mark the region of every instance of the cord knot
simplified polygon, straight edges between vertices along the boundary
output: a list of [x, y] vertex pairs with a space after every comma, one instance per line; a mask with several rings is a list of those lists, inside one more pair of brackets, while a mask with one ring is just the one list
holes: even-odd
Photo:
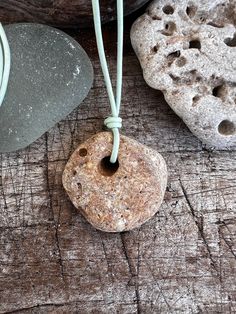
[[121, 128], [122, 126], [122, 119], [123, 118], [110, 116], [106, 118], [104, 122], [104, 124], [107, 128], [113, 130], [111, 129]]

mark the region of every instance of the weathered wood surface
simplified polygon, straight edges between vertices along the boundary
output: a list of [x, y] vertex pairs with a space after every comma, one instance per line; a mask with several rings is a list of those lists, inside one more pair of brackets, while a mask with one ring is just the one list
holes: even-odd
[[[93, 26], [92, 7], [91, 1], [85, 0], [8, 0], [0, 0], [0, 19], [1, 23], [30, 22], [44, 23], [60, 27], [80, 27]], [[102, 20], [105, 22], [115, 19], [116, 13], [116, 0], [100, 0]], [[149, 0], [125, 0], [124, 2], [125, 14], [129, 14], [139, 8]]]
[[[0, 313], [149, 313], [236, 313], [236, 307], [236, 175], [236, 150], [219, 152], [206, 150], [168, 106], [160, 93], [148, 87], [143, 80], [139, 64], [130, 46], [127, 32], [126, 51], [124, 61], [124, 83], [122, 113], [124, 120], [124, 133], [161, 152], [166, 159], [169, 170], [169, 181], [164, 203], [155, 217], [139, 229], [121, 234], [106, 234], [93, 229], [73, 207], [62, 187], [61, 178], [63, 169], [70, 155], [77, 145], [101, 130], [104, 118], [110, 110], [95, 47], [93, 32], [81, 32], [77, 37], [92, 58], [95, 70], [95, 79], [94, 86], [85, 102], [65, 120], [61, 122], [28, 148], [20, 152], [1, 155], [0, 184]], [[115, 73], [115, 49], [113, 32], [107, 28], [105, 35], [110, 67], [114, 77]]]

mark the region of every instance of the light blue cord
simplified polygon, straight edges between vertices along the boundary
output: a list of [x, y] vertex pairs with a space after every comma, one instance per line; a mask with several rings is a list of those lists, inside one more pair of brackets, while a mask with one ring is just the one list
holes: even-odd
[[0, 107], [2, 104], [7, 90], [10, 72], [11, 61], [10, 50], [10, 49], [6, 35], [1, 23], [0, 24]]
[[107, 90], [111, 107], [112, 114], [113, 115], [105, 119], [104, 123], [108, 128], [112, 130], [113, 134], [113, 147], [110, 159], [111, 164], [117, 161], [118, 156], [120, 139], [119, 130], [122, 126], [122, 120], [119, 116], [121, 100], [122, 88], [122, 79], [123, 57], [123, 0], [117, 0], [117, 13], [118, 27], [117, 50], [117, 72], [116, 95], [116, 99], [115, 99], [112, 86], [111, 80], [109, 74], [108, 67], [105, 55], [102, 33], [101, 25], [101, 21], [99, 0], [92, 0], [93, 11], [95, 30], [98, 49], [99, 56], [102, 69]]

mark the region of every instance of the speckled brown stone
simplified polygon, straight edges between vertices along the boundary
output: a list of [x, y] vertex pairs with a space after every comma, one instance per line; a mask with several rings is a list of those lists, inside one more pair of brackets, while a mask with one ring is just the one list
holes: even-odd
[[74, 205], [95, 228], [108, 232], [118, 232], [130, 230], [140, 226], [154, 215], [157, 211], [163, 199], [167, 182], [167, 171], [166, 164], [162, 156], [155, 151], [125, 136], [121, 136], [119, 155], [119, 165], [117, 164], [111, 168], [108, 163], [104, 165], [104, 158], [110, 156], [112, 148], [112, 134], [109, 132], [103, 132], [94, 136], [78, 147], [71, 157], [65, 168], [63, 175], [63, 185]]

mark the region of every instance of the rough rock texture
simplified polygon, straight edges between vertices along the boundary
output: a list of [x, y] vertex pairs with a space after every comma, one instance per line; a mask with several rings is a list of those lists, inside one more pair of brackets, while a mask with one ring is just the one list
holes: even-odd
[[114, 164], [109, 163], [109, 157], [111, 153], [113, 140], [111, 132], [101, 132], [91, 138], [79, 146], [73, 154], [68, 163], [63, 174], [63, 184], [73, 203], [94, 227], [103, 231], [112, 232], [118, 232], [130, 230], [140, 226], [154, 215], [157, 211], [163, 199], [166, 188], [167, 180], [167, 171], [165, 162], [161, 155], [155, 151], [125, 136], [121, 136], [120, 148], [118, 162]]
[[171, 107], [183, 120], [194, 134], [206, 144], [221, 149], [234, 146], [236, 142], [236, 20], [236, 1], [217, 0], [213, 1], [200, 0], [196, 1], [183, 0], [183, 1], [164, 0], [153, 2], [148, 9], [134, 24], [131, 31], [131, 38], [133, 47], [141, 63], [145, 80], [153, 88], [162, 90], [166, 100]]

